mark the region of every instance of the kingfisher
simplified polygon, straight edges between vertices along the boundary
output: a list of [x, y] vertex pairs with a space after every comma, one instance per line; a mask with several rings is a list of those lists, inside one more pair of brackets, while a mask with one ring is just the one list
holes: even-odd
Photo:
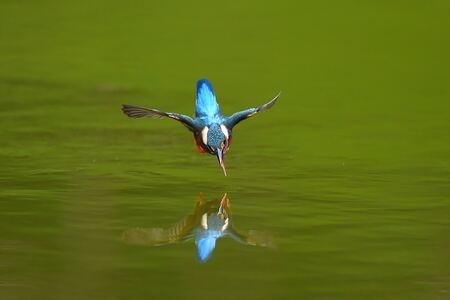
[[211, 83], [206, 79], [200, 79], [197, 83], [197, 92], [195, 114], [194, 118], [179, 113], [162, 111], [158, 109], [152, 109], [126, 104], [122, 104], [122, 110], [128, 117], [135, 118], [144, 118], [146, 117], [155, 119], [167, 117], [175, 120], [181, 123], [189, 130], [193, 133], [197, 148], [200, 153], [208, 153], [216, 156], [225, 176], [227, 176], [224, 160], [224, 155], [229, 149], [232, 137], [232, 131], [235, 125], [261, 111], [267, 110], [273, 106], [280, 95], [280, 92], [270, 101], [257, 107], [244, 110], [235, 113], [230, 116], [226, 116], [222, 114]]
[[170, 228], [134, 228], [125, 231], [122, 236], [122, 240], [127, 243], [135, 245], [148, 246], [159, 246], [169, 244], [178, 243], [194, 239], [196, 244], [198, 260], [203, 263], [207, 261], [211, 256], [216, 245], [216, 241], [220, 238], [228, 236], [240, 243], [248, 245], [264, 247], [273, 247], [272, 236], [267, 233], [253, 230], [243, 231], [236, 229], [233, 223], [232, 215], [230, 207], [230, 200], [226, 193], [221, 199], [217, 200], [205, 201], [202, 195], [198, 197], [195, 203], [194, 212], [186, 216]]

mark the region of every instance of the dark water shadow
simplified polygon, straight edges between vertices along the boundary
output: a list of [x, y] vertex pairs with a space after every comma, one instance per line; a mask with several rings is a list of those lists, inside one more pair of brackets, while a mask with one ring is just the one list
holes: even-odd
[[197, 256], [200, 262], [206, 262], [210, 257], [215, 248], [217, 240], [227, 236], [242, 244], [254, 246], [267, 247], [274, 247], [272, 236], [267, 233], [254, 230], [239, 230], [233, 224], [233, 219], [230, 207], [230, 200], [226, 193], [222, 198], [217, 200], [205, 201], [201, 194], [196, 201], [193, 213], [187, 215], [174, 225], [168, 228], [134, 228], [125, 231], [122, 236], [122, 240], [128, 244], [146, 246], [158, 246], [183, 242], [191, 240], [195, 240], [195, 244], [197, 249]]

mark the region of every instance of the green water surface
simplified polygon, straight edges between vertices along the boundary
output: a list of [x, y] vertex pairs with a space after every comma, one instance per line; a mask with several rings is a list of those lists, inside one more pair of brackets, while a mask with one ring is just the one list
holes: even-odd
[[[0, 11], [0, 299], [450, 299], [450, 5], [448, 1], [207, 1], [25, 1], [1, 0]], [[136, 227], [168, 227], [193, 210], [194, 200], [202, 193], [207, 200], [219, 199], [228, 192], [236, 226], [271, 233], [276, 248], [250, 247], [225, 238], [218, 241], [213, 257], [205, 265], [197, 262], [194, 242], [156, 247], [138, 247], [121, 242], [122, 231]], [[278, 103], [271, 109], [235, 127], [232, 147], [225, 157], [229, 176], [225, 177], [213, 156], [197, 154], [191, 133], [172, 120], [135, 120], [124, 117], [119, 108], [124, 102], [192, 115], [194, 108], [196, 79], [209, 77], [225, 114], [264, 103], [282, 90]]]

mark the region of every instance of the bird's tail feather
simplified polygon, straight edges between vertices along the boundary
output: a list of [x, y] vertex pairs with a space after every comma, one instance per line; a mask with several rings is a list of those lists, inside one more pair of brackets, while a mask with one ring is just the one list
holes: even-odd
[[197, 83], [197, 92], [196, 109], [195, 113], [196, 117], [203, 118], [212, 118], [220, 113], [220, 109], [215, 96], [213, 88], [210, 82], [206, 79], [200, 79]]

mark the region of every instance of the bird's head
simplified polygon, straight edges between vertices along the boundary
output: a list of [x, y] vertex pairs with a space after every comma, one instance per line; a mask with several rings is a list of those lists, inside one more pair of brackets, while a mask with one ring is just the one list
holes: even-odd
[[201, 140], [203, 144], [205, 150], [209, 153], [218, 157], [218, 161], [224, 172], [225, 176], [227, 175], [224, 160], [224, 154], [228, 151], [230, 143], [231, 135], [231, 131], [226, 126], [222, 124], [217, 124], [215, 123], [204, 127], [201, 132]]
[[200, 224], [203, 229], [218, 232], [223, 232], [228, 229], [231, 216], [230, 201], [226, 192], [220, 201], [211, 201], [206, 203], [203, 208], [202, 213], [200, 220]]

